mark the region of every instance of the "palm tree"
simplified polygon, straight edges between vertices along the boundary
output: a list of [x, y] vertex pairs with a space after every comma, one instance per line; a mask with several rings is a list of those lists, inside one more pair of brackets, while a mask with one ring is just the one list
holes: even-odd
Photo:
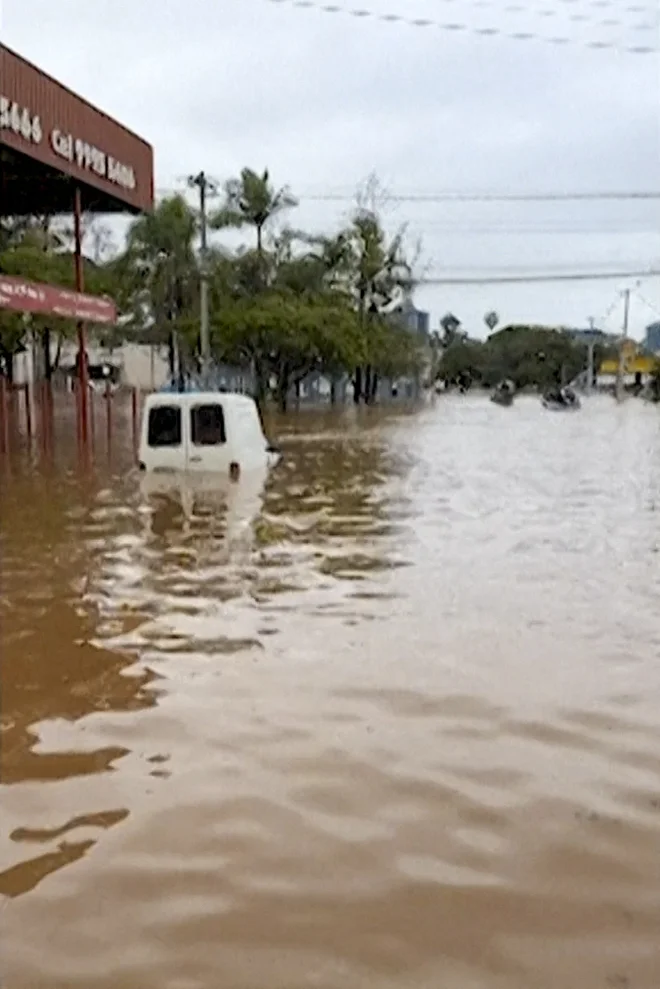
[[461, 321], [451, 312], [447, 312], [440, 321], [440, 326], [442, 330], [442, 345], [444, 349], [447, 349], [455, 343], [465, 340], [467, 335], [462, 329]]
[[175, 373], [177, 348], [177, 323], [192, 312], [197, 296], [197, 261], [194, 248], [197, 226], [196, 214], [180, 194], [162, 200], [153, 211], [138, 218], [129, 229], [126, 250], [113, 266], [123, 298], [118, 300], [122, 308], [132, 313], [132, 322], [138, 331], [151, 338], [152, 342], [160, 342], [167, 338], [171, 374]]
[[256, 232], [258, 257], [263, 258], [263, 236], [266, 225], [281, 213], [297, 206], [298, 202], [286, 186], [276, 190], [271, 183], [267, 168], [261, 175], [249, 168], [244, 168], [239, 178], [232, 178], [226, 182], [224, 192], [224, 202], [210, 218], [210, 225], [213, 229], [253, 227]]
[[497, 312], [493, 311], [488, 311], [484, 316], [484, 322], [491, 334], [495, 329], [499, 322], [499, 316]]
[[355, 369], [354, 400], [358, 404], [363, 397], [368, 404], [373, 400], [377, 389], [377, 375], [370, 363], [368, 351], [369, 324], [398, 304], [413, 287], [411, 267], [403, 253], [403, 230], [396, 234], [389, 242], [377, 214], [368, 209], [358, 208], [345, 237], [344, 249], [348, 251], [353, 295], [367, 351], [367, 361], [365, 369], [360, 366]]

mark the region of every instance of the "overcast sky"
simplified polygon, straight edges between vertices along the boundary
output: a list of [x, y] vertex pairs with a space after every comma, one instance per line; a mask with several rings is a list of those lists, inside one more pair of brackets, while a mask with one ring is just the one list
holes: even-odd
[[[622, 52], [628, 46], [660, 47], [658, 0], [529, 0], [518, 13], [504, 0], [337, 0], [338, 5], [462, 25], [468, 30], [456, 31], [329, 14], [266, 0], [57, 0], [1, 0], [1, 40], [149, 140], [155, 147], [157, 189], [178, 188], [184, 175], [202, 168], [222, 181], [244, 167], [269, 168], [276, 184], [288, 184], [301, 199], [295, 225], [332, 229], [346, 216], [355, 188], [372, 171], [393, 194], [645, 191], [660, 188], [660, 56]], [[491, 204], [398, 202], [386, 211], [390, 227], [408, 222], [411, 242], [421, 237], [426, 276], [485, 275], [510, 271], [625, 270], [660, 266], [660, 202]], [[622, 314], [616, 293], [631, 280], [540, 285], [424, 286], [417, 291], [416, 303], [431, 310], [433, 326], [450, 309], [477, 335], [483, 335], [482, 314], [495, 308], [503, 322], [528, 321], [581, 325], [612, 310], [605, 328], [616, 329]], [[660, 317], [660, 279], [646, 279], [638, 289], [656, 312], [635, 296], [631, 313], [632, 332], [640, 337], [645, 324]], [[491, 26], [503, 31], [570, 37], [574, 43], [559, 47], [534, 39], [518, 41], [475, 33]], [[346, 196], [346, 202], [319, 202], [311, 198], [329, 193]], [[620, 48], [588, 49], [586, 41], [609, 41]]]

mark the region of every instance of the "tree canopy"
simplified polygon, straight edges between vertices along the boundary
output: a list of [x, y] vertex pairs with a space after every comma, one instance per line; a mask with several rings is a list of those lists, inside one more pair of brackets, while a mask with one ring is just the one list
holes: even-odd
[[[406, 252], [403, 228], [389, 235], [376, 207], [359, 204], [343, 227], [327, 234], [297, 230], [286, 222], [298, 202], [286, 185], [273, 184], [269, 172], [244, 168], [240, 175], [225, 182], [217, 208], [210, 212], [209, 227], [213, 234], [204, 259], [209, 285], [211, 345], [215, 358], [251, 366], [261, 398], [273, 381], [280, 405], [285, 406], [290, 389], [310, 372], [319, 371], [332, 378], [350, 374], [356, 402], [374, 400], [379, 377], [420, 373], [423, 357], [419, 339], [396, 320], [396, 310], [414, 288], [413, 266]], [[150, 213], [134, 220], [119, 251], [85, 267], [86, 290], [112, 295], [122, 315], [114, 337], [169, 346], [172, 374], [178, 363], [193, 365], [199, 352], [200, 216], [182, 194], [163, 198]], [[0, 228], [0, 271], [71, 287], [74, 272], [69, 232], [58, 217], [5, 221]], [[0, 355], [16, 353], [29, 333], [71, 335], [75, 329], [67, 321], [0, 312]], [[254, 235], [235, 249], [224, 244], [224, 230], [252, 229]]]
[[[436, 366], [435, 377], [448, 383], [473, 382], [490, 388], [505, 379], [511, 379], [518, 389], [532, 387], [544, 389], [558, 383], [574, 379], [586, 366], [586, 345], [567, 332], [542, 326], [524, 325], [509, 325], [493, 333], [484, 341], [470, 339], [466, 334], [458, 332], [458, 326], [451, 325], [450, 330], [441, 323], [445, 329], [444, 348]], [[607, 355], [607, 347], [599, 346], [595, 354], [596, 365]]]

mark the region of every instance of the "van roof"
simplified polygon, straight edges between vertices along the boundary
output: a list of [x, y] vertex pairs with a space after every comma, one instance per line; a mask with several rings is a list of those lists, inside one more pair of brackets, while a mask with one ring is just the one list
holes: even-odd
[[184, 392], [158, 392], [148, 395], [146, 399], [146, 405], [170, 405], [177, 404], [186, 405], [203, 402], [212, 403], [219, 402], [225, 405], [233, 405], [254, 406], [254, 400], [251, 396], [239, 393], [212, 391], [188, 391]]

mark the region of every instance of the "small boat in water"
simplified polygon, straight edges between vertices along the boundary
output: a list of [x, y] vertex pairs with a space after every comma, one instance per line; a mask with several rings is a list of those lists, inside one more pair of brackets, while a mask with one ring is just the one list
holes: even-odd
[[492, 392], [490, 398], [494, 403], [503, 406], [509, 406], [513, 404], [515, 393], [515, 385], [511, 380], [507, 379], [499, 383]]
[[542, 398], [542, 403], [545, 408], [555, 411], [577, 411], [581, 406], [579, 398], [572, 388], [565, 386], [545, 393]]

